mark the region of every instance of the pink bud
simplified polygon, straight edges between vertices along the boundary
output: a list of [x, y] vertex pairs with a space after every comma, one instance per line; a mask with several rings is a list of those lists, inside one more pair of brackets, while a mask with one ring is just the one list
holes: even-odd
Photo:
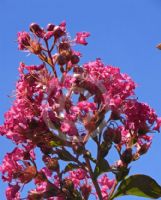
[[30, 31], [32, 32], [38, 37], [42, 38], [44, 34], [44, 32], [42, 28], [40, 28], [40, 26], [38, 24], [34, 23], [33, 22], [30, 26]]
[[48, 24], [47, 27], [47, 31], [53, 31], [55, 26], [54, 24]]
[[55, 26], [54, 29], [54, 36], [55, 38], [59, 38], [65, 34], [65, 31], [59, 26]]
[[63, 65], [67, 63], [67, 60], [65, 56], [61, 55], [59, 55], [57, 59], [57, 61], [59, 65]]
[[80, 60], [78, 56], [76, 55], [72, 55], [71, 58], [71, 63], [73, 64], [77, 64], [79, 61]]

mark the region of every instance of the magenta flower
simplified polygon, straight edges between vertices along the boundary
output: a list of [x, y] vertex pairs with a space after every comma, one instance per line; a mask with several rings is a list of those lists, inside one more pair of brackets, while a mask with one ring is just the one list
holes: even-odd
[[6, 190], [6, 196], [7, 200], [19, 200], [20, 199], [20, 195], [19, 191], [20, 187], [17, 183], [16, 185], [9, 185], [9, 186]]
[[18, 46], [19, 50], [26, 50], [29, 45], [30, 47], [30, 35], [26, 32], [20, 32], [19, 31], [17, 40], [18, 42]]
[[[79, 199], [84, 200], [88, 200], [90, 197], [101, 200], [112, 200], [115, 193], [116, 197], [121, 192], [116, 192], [120, 184], [122, 188], [129, 188], [124, 186], [124, 178], [129, 178], [130, 165], [144, 154], [148, 152], [152, 142], [152, 133], [159, 131], [161, 124], [161, 119], [157, 117], [155, 111], [146, 103], [139, 102], [134, 92], [136, 85], [134, 81], [126, 74], [121, 73], [119, 68], [104, 64], [100, 58], [80, 65], [81, 53], [75, 51], [73, 43], [87, 45], [86, 39], [91, 35], [87, 32], [78, 32], [74, 41], [69, 35], [66, 29], [66, 23], [62, 22], [60, 25], [48, 24], [46, 28], [42, 28], [37, 24], [33, 22], [30, 26], [30, 33], [26, 32], [18, 32], [18, 46], [19, 50], [26, 50], [35, 55], [40, 59], [42, 63], [38, 65], [27, 65], [21, 62], [18, 70], [19, 76], [14, 93], [13, 105], [5, 114], [4, 124], [0, 126], [0, 134], [11, 140], [17, 146], [12, 152], [6, 154], [0, 167], [3, 181], [8, 182], [8, 187], [6, 191], [6, 198], [9, 200], [17, 200], [22, 199], [20, 194], [24, 186], [32, 181], [36, 186], [30, 191], [24, 199], [33, 200], [39, 199], [60, 200], [70, 199], [75, 200]], [[111, 161], [108, 156], [111, 149], [115, 150], [118, 155], [115, 161]], [[42, 160], [41, 167], [39, 166], [35, 149], [40, 151]], [[90, 149], [89, 140], [93, 143], [93, 149]], [[146, 187], [150, 187], [146, 195], [150, 194], [152, 185]], [[147, 190], [141, 188], [141, 194]], [[149, 183], [154, 182], [149, 180], [145, 183]], [[125, 190], [121, 195], [126, 194]], [[136, 187], [140, 187], [140, 182]], [[129, 193], [134, 190], [130, 189]]]
[[80, 32], [76, 34], [75, 42], [78, 44], [86, 45], [89, 43], [86, 42], [86, 38], [90, 36], [90, 33], [88, 32]]

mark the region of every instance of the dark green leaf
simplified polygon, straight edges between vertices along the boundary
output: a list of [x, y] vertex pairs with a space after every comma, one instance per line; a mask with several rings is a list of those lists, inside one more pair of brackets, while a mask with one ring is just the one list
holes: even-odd
[[137, 174], [139, 175], [134, 175], [127, 178], [121, 182], [116, 192], [113, 196], [112, 199], [113, 199], [116, 197], [127, 195], [132, 195], [136, 196], [149, 198], [152, 199], [157, 199], [161, 197], [161, 187], [155, 180], [148, 176], [144, 175]]
[[101, 146], [100, 147], [100, 156], [102, 157], [106, 157], [108, 155], [109, 151], [111, 148], [112, 144], [111, 143], [107, 144], [106, 142], [102, 142]]
[[70, 163], [65, 167], [64, 172], [65, 172], [75, 169], [79, 168], [79, 166], [73, 163]]
[[119, 167], [116, 172], [113, 172], [117, 175], [116, 176], [117, 181], [121, 181], [122, 180], [129, 174], [130, 168], [125, 167], [123, 166], [124, 167]]
[[109, 171], [110, 167], [108, 163], [105, 159], [101, 159], [97, 164], [95, 168], [94, 173], [95, 178], [96, 178], [102, 173]]
[[83, 200], [81, 196], [80, 192], [79, 192], [76, 190], [74, 190], [73, 193], [73, 197], [70, 199], [77, 200]]
[[73, 157], [68, 151], [64, 150], [57, 149], [57, 152], [60, 159], [66, 161], [73, 161]]
[[50, 144], [51, 147], [57, 147], [65, 145], [60, 141], [51, 141]]

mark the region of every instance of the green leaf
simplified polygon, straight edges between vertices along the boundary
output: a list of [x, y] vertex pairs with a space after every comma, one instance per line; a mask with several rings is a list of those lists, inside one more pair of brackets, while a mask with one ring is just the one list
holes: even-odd
[[79, 168], [81, 166], [77, 166], [79, 165], [73, 163], [69, 163], [68, 166], [67, 164], [64, 170], [64, 172], [71, 171], [71, 170]]
[[60, 141], [50, 141], [50, 146], [53, 147], [57, 147], [65, 145]]
[[118, 182], [121, 181], [129, 174], [130, 168], [129, 168], [122, 166], [123, 167], [119, 167], [117, 171], [113, 172], [114, 173], [116, 174], [116, 178]]
[[101, 159], [97, 164], [95, 168], [94, 173], [95, 178], [97, 178], [101, 173], [108, 172], [110, 168], [109, 163], [108, 164], [107, 160], [103, 159]]
[[111, 143], [107, 144], [106, 142], [102, 142], [101, 146], [100, 147], [100, 156], [102, 157], [106, 157], [108, 155], [109, 151], [111, 148], [112, 144]]
[[67, 151], [63, 149], [63, 150], [58, 149], [56, 150], [58, 155], [61, 160], [68, 161], [73, 161], [73, 158], [71, 154]]
[[134, 175], [127, 178], [121, 182], [116, 192], [111, 199], [113, 199], [116, 197], [127, 195], [132, 195], [136, 196], [149, 198], [152, 199], [157, 199], [161, 197], [161, 187], [155, 180], [150, 177], [145, 175], [137, 174], [138, 175]]
[[79, 192], [76, 190], [73, 191], [73, 195], [72, 199], [75, 200], [83, 200], [82, 196], [81, 196], [80, 192]]

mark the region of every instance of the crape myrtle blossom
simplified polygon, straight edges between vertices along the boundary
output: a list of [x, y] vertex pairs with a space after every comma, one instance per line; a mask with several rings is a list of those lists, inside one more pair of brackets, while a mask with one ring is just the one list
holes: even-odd
[[9, 185], [9, 186], [6, 190], [6, 198], [9, 200], [16, 200], [20, 199], [20, 193], [18, 192], [20, 188], [21, 187], [17, 184], [15, 185]]
[[26, 148], [17, 148], [17, 147], [10, 153], [6, 154], [6, 155], [0, 168], [0, 169], [2, 173], [2, 178], [3, 180], [8, 182], [11, 183], [13, 179], [18, 179], [22, 182], [28, 182], [32, 177], [35, 173], [35, 167], [31, 165], [34, 161], [35, 159], [35, 155], [33, 151], [33, 147], [31, 145], [29, 148], [29, 146]]
[[103, 198], [106, 200], [108, 200], [108, 191], [112, 188], [115, 183], [115, 182], [116, 181], [111, 179], [111, 181], [105, 173], [101, 178], [99, 178], [98, 182], [101, 186], [101, 190]]
[[[104, 64], [101, 59], [97, 58], [96, 60], [80, 65], [81, 53], [75, 51], [74, 46], [78, 44], [88, 45], [86, 39], [91, 35], [87, 32], [81, 32], [77, 33], [75, 38], [71, 39], [66, 29], [66, 23], [62, 22], [60, 25], [48, 24], [46, 28], [42, 28], [37, 24], [33, 22], [30, 26], [30, 32], [18, 32], [18, 49], [26, 51], [36, 55], [42, 62], [38, 65], [27, 65], [21, 62], [19, 68], [19, 78], [16, 84], [13, 103], [9, 111], [5, 113], [5, 119], [4, 124], [0, 126], [0, 131], [1, 135], [6, 137], [14, 142], [16, 146], [13, 151], [5, 155], [0, 168], [3, 181], [8, 182], [8, 187], [6, 190], [6, 199], [11, 200], [27, 199], [30, 200], [42, 199], [55, 200], [88, 200], [92, 195], [92, 198], [103, 200], [110, 200], [118, 185], [128, 174], [130, 164], [148, 151], [152, 142], [152, 133], [159, 130], [161, 123], [154, 110], [144, 103], [138, 101], [134, 92], [136, 85], [134, 81], [126, 74], [121, 73], [119, 68]], [[118, 157], [114, 163], [108, 162], [107, 156], [111, 148], [115, 147]], [[25, 197], [21, 197], [21, 192], [27, 183], [34, 182], [35, 187], [28, 192]], [[87, 145], [90, 137], [96, 146], [96, 157], [94, 157]], [[34, 152], [36, 148], [40, 149], [42, 161], [44, 165], [41, 169], [37, 162], [37, 157]], [[113, 175], [109, 177], [109, 173]]]
[[79, 169], [75, 170], [69, 172], [69, 177], [68, 178], [73, 182], [75, 187], [77, 188], [80, 184], [81, 180], [87, 179], [88, 177], [88, 176], [85, 170]]
[[86, 38], [90, 36], [90, 33], [86, 32], [80, 32], [76, 34], [75, 42], [78, 44], [88, 45], [86, 44], [88, 44], [86, 40]]

